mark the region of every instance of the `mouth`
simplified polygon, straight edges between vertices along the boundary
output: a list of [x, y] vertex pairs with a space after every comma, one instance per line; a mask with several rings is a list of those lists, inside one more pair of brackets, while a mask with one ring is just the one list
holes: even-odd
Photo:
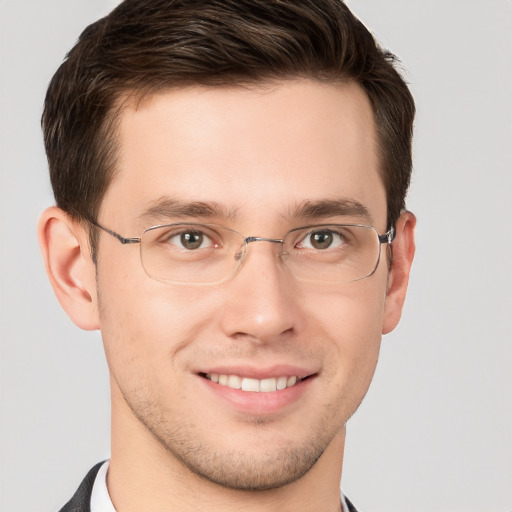
[[249, 392], [266, 393], [284, 390], [290, 388], [311, 377], [309, 376], [302, 378], [293, 375], [291, 376], [284, 375], [270, 378], [259, 379], [234, 375], [211, 373], [200, 373], [202, 377], [212, 382], [231, 389]]
[[222, 404], [226, 404], [229, 409], [251, 416], [262, 416], [269, 417], [276, 414], [295, 411], [305, 404], [305, 396], [313, 397], [319, 391], [315, 383], [320, 373], [314, 368], [306, 368], [302, 366], [278, 363], [271, 366], [261, 367], [256, 367], [249, 365], [225, 365], [201, 369], [195, 373], [209, 394], [208, 402], [214, 401], [216, 408]]

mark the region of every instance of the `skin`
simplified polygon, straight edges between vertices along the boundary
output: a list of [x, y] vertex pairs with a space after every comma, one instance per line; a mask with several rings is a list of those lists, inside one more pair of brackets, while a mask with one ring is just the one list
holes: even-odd
[[[399, 321], [414, 251], [414, 216], [406, 211], [398, 221], [391, 272], [383, 252], [378, 268], [370, 278], [343, 285], [321, 285], [297, 281], [278, 261], [274, 243], [251, 243], [246, 259], [232, 279], [215, 286], [168, 285], [148, 277], [141, 266], [138, 245], [124, 246], [106, 233], [100, 235], [97, 269], [90, 258], [86, 227], [71, 220], [55, 206], [41, 216], [39, 234], [47, 270], [59, 300], [75, 323], [84, 329], [101, 329], [111, 378], [112, 410], [112, 453], [107, 485], [114, 504], [119, 512], [172, 510], [197, 511], [215, 508], [226, 510], [339, 511], [339, 491], [346, 423], [363, 399], [375, 371], [382, 334], [391, 331]], [[373, 225], [380, 234], [386, 231], [386, 199], [379, 169], [371, 105], [357, 84], [325, 85], [304, 79], [244, 88], [191, 88], [160, 93], [137, 107], [127, 103], [120, 120], [118, 172], [103, 200], [98, 222], [127, 237], [138, 236], [149, 226], [174, 219], [139, 216], [165, 195], [184, 202], [201, 201], [221, 206], [212, 217], [186, 216], [186, 220], [226, 225], [246, 235], [279, 238], [297, 225], [326, 222], [361, 222]], [[265, 405], [242, 411], [198, 373], [221, 367], [228, 372], [276, 370], [276, 366], [298, 368], [310, 375], [298, 399], [271, 410]], [[343, 198], [363, 204], [369, 216], [333, 215], [305, 219], [292, 216], [299, 204]]]

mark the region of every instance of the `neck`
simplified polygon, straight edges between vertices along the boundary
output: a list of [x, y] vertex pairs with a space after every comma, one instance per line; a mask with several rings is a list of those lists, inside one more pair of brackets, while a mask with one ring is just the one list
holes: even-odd
[[207, 510], [220, 510], [227, 512], [243, 510], [247, 512], [304, 512], [318, 509], [320, 503], [324, 512], [340, 512], [340, 488], [345, 430], [339, 431], [318, 460], [306, 474], [294, 482], [277, 489], [253, 491], [238, 490], [224, 487], [195, 474], [158, 442], [150, 432], [124, 407], [114, 402], [112, 409], [112, 452], [107, 482], [110, 495], [117, 512], [161, 512], [178, 509], [182, 512], [197, 512]]

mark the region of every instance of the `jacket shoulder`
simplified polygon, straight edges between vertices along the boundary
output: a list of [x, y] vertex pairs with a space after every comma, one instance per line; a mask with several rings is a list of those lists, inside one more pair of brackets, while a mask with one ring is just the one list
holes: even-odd
[[348, 509], [349, 512], [357, 512], [357, 511], [355, 507], [349, 499], [345, 496], [345, 501], [347, 505]]
[[87, 474], [72, 498], [61, 508], [59, 512], [90, 512], [90, 501], [92, 490], [96, 476], [103, 463], [102, 461], [93, 467]]

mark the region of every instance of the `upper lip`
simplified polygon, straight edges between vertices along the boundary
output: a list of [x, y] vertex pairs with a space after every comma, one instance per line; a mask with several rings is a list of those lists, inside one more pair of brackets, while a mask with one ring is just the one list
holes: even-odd
[[267, 367], [258, 367], [247, 365], [230, 365], [210, 366], [200, 369], [195, 373], [202, 374], [237, 375], [237, 376], [256, 379], [260, 380], [270, 378], [275, 378], [283, 376], [295, 376], [302, 379], [317, 373], [315, 370], [305, 368], [293, 365], [285, 364], [280, 364]]

